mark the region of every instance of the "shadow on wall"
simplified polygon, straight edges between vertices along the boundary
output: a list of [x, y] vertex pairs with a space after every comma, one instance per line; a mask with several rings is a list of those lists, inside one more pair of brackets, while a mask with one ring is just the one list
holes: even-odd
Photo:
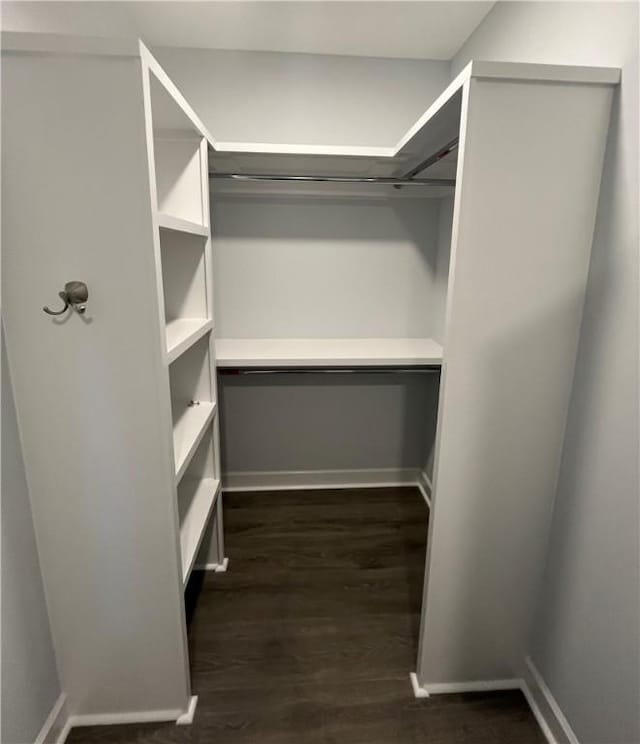
[[346, 373], [264, 374], [257, 376], [219, 375], [219, 390], [223, 472], [269, 471], [366, 470], [423, 468], [427, 450], [435, 435], [435, 421], [438, 391], [438, 374], [359, 372], [355, 374]]

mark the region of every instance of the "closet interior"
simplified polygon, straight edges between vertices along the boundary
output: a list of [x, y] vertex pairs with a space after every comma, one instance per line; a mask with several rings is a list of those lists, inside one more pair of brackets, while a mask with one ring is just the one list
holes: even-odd
[[[223, 489], [418, 484], [431, 504], [419, 653], [412, 679], [416, 695], [512, 684], [541, 563], [571, 388], [611, 98], [619, 70], [473, 61], [393, 147], [334, 147], [218, 142], [142, 42], [69, 46], [43, 34], [36, 51], [17, 34], [3, 40], [3, 86], [21, 94], [22, 107], [3, 113], [4, 166], [16, 189], [2, 229], [6, 243], [4, 304], [6, 337], [50, 617], [67, 702], [74, 724], [148, 720], [192, 720], [198, 690], [191, 690], [183, 589], [194, 567], [233, 571], [233, 557], [224, 554]], [[90, 288], [86, 314], [51, 320], [40, 309], [70, 279], [84, 280]], [[25, 275], [32, 278], [28, 304], [21, 289]]]

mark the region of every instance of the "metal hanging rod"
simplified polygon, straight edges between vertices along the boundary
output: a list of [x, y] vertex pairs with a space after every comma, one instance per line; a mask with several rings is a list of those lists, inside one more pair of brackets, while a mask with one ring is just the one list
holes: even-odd
[[339, 374], [348, 373], [357, 374], [361, 373], [372, 374], [440, 374], [440, 365], [421, 365], [419, 366], [390, 366], [326, 367], [319, 366], [313, 367], [276, 367], [254, 368], [217, 367], [218, 374], [231, 375], [298, 374]]
[[[426, 159], [422, 161], [402, 177], [405, 179], [411, 179], [416, 175], [440, 160], [453, 151], [458, 148], [459, 139], [457, 136], [444, 146], [431, 155]], [[455, 185], [455, 180], [453, 182]]]
[[396, 187], [413, 186], [440, 186], [455, 187], [455, 179], [443, 179], [427, 178], [417, 179], [406, 177], [368, 177], [334, 176], [309, 176], [274, 174], [245, 174], [210, 172], [209, 178], [215, 180], [258, 181], [266, 181], [312, 183], [363, 183], [388, 185]]

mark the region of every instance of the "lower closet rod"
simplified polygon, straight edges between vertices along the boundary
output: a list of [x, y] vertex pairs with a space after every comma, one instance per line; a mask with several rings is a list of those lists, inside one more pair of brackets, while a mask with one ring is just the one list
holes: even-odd
[[218, 373], [223, 374], [245, 375], [260, 374], [334, 374], [347, 373], [351, 374], [368, 373], [387, 374], [391, 373], [404, 374], [410, 373], [415, 374], [435, 374], [440, 372], [440, 365], [431, 366], [391, 367], [362, 366], [358, 367], [287, 367], [265, 368], [239, 368], [231, 367], [217, 368]]
[[261, 181], [295, 182], [348, 183], [363, 183], [389, 185], [397, 187], [410, 186], [440, 186], [455, 187], [455, 179], [422, 178], [366, 177], [336, 176], [314, 176], [263, 174], [241, 174], [221, 172], [209, 172], [209, 178], [216, 180]]

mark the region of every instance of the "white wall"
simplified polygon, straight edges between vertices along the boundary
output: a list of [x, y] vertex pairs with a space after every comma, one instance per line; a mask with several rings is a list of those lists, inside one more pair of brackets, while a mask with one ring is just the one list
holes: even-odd
[[451, 62], [454, 75], [471, 59], [616, 66], [623, 67], [621, 90], [614, 103], [603, 178], [576, 372], [547, 561], [529, 653], [570, 723], [581, 744], [629, 744], [640, 739], [638, 719], [639, 682], [638, 459], [638, 5], [630, 3], [592, 3], [520, 2], [498, 4]]
[[153, 52], [214, 136], [222, 141], [237, 141], [303, 144], [392, 146], [440, 93], [448, 82], [448, 63], [438, 61], [400, 60], [323, 55], [207, 50], [153, 47]]
[[18, 432], [12, 387], [7, 363], [3, 334], [2, 341], [2, 478], [1, 493], [2, 597], [1, 638], [2, 668], [1, 725], [0, 738], [4, 744], [26, 744], [34, 741], [61, 692], [52, 641], [34, 532], [24, 465]]
[[429, 337], [436, 335], [434, 324], [435, 308], [439, 200], [402, 198], [385, 200], [273, 197], [218, 197], [212, 196], [214, 270], [216, 281], [216, 323], [219, 338], [382, 337]]
[[57, 2], [8, 0], [2, 2], [0, 9], [0, 19], [2, 30], [36, 33], [51, 33], [75, 35], [89, 35], [128, 38], [137, 36], [137, 30], [126, 8], [126, 2], [110, 2], [98, 1], [94, 2], [70, 1]]

